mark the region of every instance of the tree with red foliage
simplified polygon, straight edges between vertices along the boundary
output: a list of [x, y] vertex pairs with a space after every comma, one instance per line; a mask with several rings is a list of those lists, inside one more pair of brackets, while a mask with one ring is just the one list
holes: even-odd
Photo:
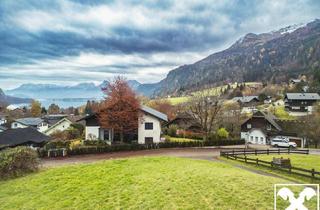
[[138, 124], [140, 104], [138, 100], [134, 91], [130, 88], [125, 79], [120, 77], [116, 77], [114, 82], [110, 83], [105, 87], [101, 88], [105, 95], [105, 100], [101, 103], [99, 112], [98, 113], [98, 119], [100, 123], [102, 128], [108, 129], [113, 128], [115, 133], [120, 134], [120, 141], [123, 142], [124, 134], [130, 132], [134, 131], [138, 128]]

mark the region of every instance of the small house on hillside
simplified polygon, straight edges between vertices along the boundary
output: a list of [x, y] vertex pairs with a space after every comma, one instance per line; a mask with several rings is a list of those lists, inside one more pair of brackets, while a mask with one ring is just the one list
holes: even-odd
[[[141, 106], [140, 111], [141, 109], [141, 116], [138, 121], [138, 127], [137, 131], [130, 134], [125, 134], [125, 138], [128, 138], [134, 140], [138, 140], [138, 144], [145, 144], [156, 143], [160, 142], [161, 130], [161, 121], [167, 122], [168, 120], [167, 115], [166, 115], [151, 108], [146, 106]], [[101, 128], [96, 114], [94, 114], [81, 119], [85, 121], [85, 140], [102, 140], [106, 141], [111, 144], [116, 142], [120, 140], [118, 134], [117, 136], [112, 128], [107, 129]]]
[[237, 102], [241, 104], [240, 105], [247, 107], [254, 106], [256, 106], [260, 101], [259, 102], [259, 97], [257, 96], [243, 96], [241, 97], [234, 97], [232, 100]]
[[11, 124], [11, 128], [14, 129], [21, 128], [25, 128], [29, 127], [37, 129], [39, 132], [43, 132], [49, 128], [47, 121], [46, 123], [45, 120], [40, 118], [22, 118], [14, 120]]
[[38, 147], [43, 145], [51, 139], [47, 136], [41, 133], [35, 129], [30, 127], [25, 127], [27, 128], [23, 128], [9, 129], [0, 133], [0, 148], [9, 147], [19, 146], [22, 145]]
[[305, 138], [302, 136], [300, 136], [299, 129], [303, 124], [303, 122], [294, 120], [282, 120], [278, 119], [273, 115], [269, 113], [265, 113], [261, 111], [259, 111], [255, 113], [254, 112], [253, 116], [246, 121], [241, 125], [241, 139], [245, 139], [247, 143], [259, 144], [263, 144], [265, 145], [270, 143], [270, 141], [273, 137], [280, 136], [287, 137], [292, 141], [296, 142], [299, 147], [304, 147], [305, 143]]
[[180, 113], [172, 120], [167, 124], [167, 128], [168, 127], [172, 125], [176, 125], [177, 127], [186, 131], [197, 132], [201, 132], [202, 129], [200, 124], [194, 120], [190, 114], [186, 113]]
[[312, 107], [316, 102], [320, 100], [320, 97], [318, 93], [287, 93], [284, 100], [285, 102], [285, 108], [291, 113], [289, 114], [298, 115], [306, 115], [312, 113]]

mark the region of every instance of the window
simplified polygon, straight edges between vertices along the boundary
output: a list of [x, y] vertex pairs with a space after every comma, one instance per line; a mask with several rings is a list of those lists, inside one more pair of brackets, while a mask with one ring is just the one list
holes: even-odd
[[145, 137], [145, 144], [152, 144], [153, 142], [153, 137]]
[[252, 125], [248, 123], [247, 126], [248, 130], [249, 129], [253, 126]]
[[261, 144], [262, 142], [263, 144], [264, 138], [265, 137], [260, 137]]
[[253, 141], [253, 136], [250, 136], [250, 140]]
[[153, 123], [151, 122], [146, 122], [145, 125], [145, 130], [153, 130]]
[[258, 137], [255, 137], [255, 142], [258, 143]]

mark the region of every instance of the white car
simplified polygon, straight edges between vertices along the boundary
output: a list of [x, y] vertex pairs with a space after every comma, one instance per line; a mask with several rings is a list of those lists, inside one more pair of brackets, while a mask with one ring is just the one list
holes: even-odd
[[271, 146], [278, 147], [296, 148], [297, 146], [298, 145], [294, 142], [290, 142], [288, 138], [282, 137], [276, 137], [272, 139], [271, 140]]

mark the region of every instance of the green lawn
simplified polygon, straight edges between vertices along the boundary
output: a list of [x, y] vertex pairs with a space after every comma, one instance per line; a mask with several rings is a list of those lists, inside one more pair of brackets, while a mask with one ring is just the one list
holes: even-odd
[[260, 155], [254, 156], [256, 155], [251, 156], [247, 156], [253, 158], [258, 158], [262, 160], [268, 161], [272, 161], [273, 156], [274, 157], [278, 158], [282, 157], [285, 158], [290, 158], [291, 161], [291, 165], [297, 167], [306, 169], [311, 170], [313, 167], [316, 171], [320, 171], [320, 156], [318, 155], [310, 155], [294, 154], [286, 155], [288, 154], [283, 154], [279, 155], [275, 154], [272, 154], [268, 155]]
[[159, 157], [136, 158], [98, 162], [93, 164], [84, 164], [52, 168], [20, 178], [0, 182], [0, 209], [273, 209], [273, 184], [278, 183], [288, 183], [288, 181], [276, 178], [259, 175], [224, 163], [201, 160], [195, 160], [179, 158]]

